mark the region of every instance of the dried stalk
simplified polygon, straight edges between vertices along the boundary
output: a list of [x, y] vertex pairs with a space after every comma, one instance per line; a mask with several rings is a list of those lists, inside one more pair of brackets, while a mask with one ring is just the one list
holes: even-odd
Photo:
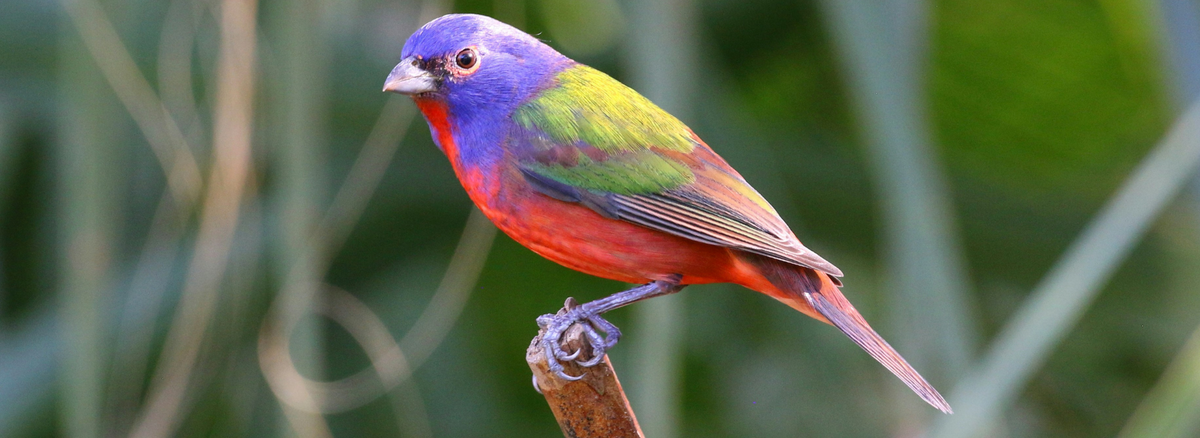
[[[570, 375], [583, 375], [582, 379], [575, 381], [564, 380], [549, 371], [541, 341], [544, 334], [544, 329], [533, 340], [526, 354], [526, 360], [534, 374], [535, 384], [545, 397], [565, 436], [569, 438], [645, 438], [608, 357], [598, 365], [588, 368], [581, 367], [574, 362], [564, 362], [565, 372]], [[592, 352], [585, 339], [582, 326], [575, 324], [563, 336], [566, 350], [585, 349], [580, 355], [580, 361], [592, 357]]]

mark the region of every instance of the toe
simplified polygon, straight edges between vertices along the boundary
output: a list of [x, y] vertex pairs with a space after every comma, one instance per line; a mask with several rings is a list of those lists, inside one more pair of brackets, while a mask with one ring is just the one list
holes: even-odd
[[587, 374], [585, 373], [578, 376], [571, 376], [567, 374], [562, 370], [554, 372], [558, 377], [564, 380], [571, 381], [577, 381], [583, 378]]
[[585, 361], [576, 361], [577, 364], [583, 367], [587, 368], [592, 367], [597, 365], [603, 361], [604, 355], [600, 354], [595, 356], [589, 360]]
[[565, 361], [569, 361], [574, 360], [579, 357], [582, 351], [582, 347], [581, 349], [577, 349], [574, 353], [567, 354], [565, 350], [559, 349], [555, 353], [557, 359]]

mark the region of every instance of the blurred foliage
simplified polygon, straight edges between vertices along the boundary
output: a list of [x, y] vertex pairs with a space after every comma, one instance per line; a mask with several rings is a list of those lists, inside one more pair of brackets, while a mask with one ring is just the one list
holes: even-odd
[[[1095, 212], [1160, 137], [1172, 119], [1153, 10], [1134, 0], [932, 1], [926, 82], [935, 144], [947, 172], [985, 338], [993, 335]], [[871, 322], [885, 319], [878, 216], [859, 126], [817, 1], [707, 0], [700, 2], [699, 67], [693, 129], [770, 199], [804, 242], [846, 271], [847, 294]], [[726, 284], [688, 288], [682, 437], [905, 435], [902, 409], [886, 396], [892, 377], [834, 330], [761, 296]], [[1160, 219], [1006, 417], [1001, 433], [1010, 436], [1092, 437], [1116, 435], [1200, 321], [1200, 212], [1190, 193]], [[424, 414], [435, 436], [556, 436], [559, 432], [540, 396], [532, 391], [522, 353], [536, 331], [534, 317], [557, 309], [568, 295], [591, 301], [625, 286], [560, 268], [500, 234], [461, 317], [432, 355], [397, 392], [418, 393], [419, 408], [383, 399], [325, 419], [334, 436], [408, 436]], [[81, 99], [62, 84], [68, 65], [87, 62], [85, 50], [60, 50], [58, 46], [79, 38], [58, 1], [18, 0], [0, 14], [0, 334], [0, 353], [59, 300], [64, 276], [63, 192], [64, 99]], [[217, 311], [181, 421], [180, 436], [268, 436], [288, 427], [255, 359], [258, 333], [273, 298], [284, 285], [281, 169], [273, 158], [283, 134], [281, 100], [267, 98], [280, 78], [282, 41], [276, 27], [260, 25], [253, 178]], [[397, 340], [410, 330], [440, 283], [467, 219], [470, 202], [419, 118], [413, 122], [362, 216], [331, 259], [324, 281], [355, 294], [385, 322]], [[388, 97], [378, 91], [423, 7], [413, 1], [321, 0], [327, 67], [321, 75], [319, 176], [311, 194], [322, 214], [351, 168]], [[147, 237], [166, 184], [163, 172], [128, 113], [113, 111], [104, 135], [119, 139], [106, 167], [115, 195], [110, 205], [112, 287], [103, 291], [105, 367], [124, 362], [122, 319], [146, 314], [148, 364], [158, 359], [195, 243], [196, 213], [185, 217], [178, 255], [162, 259], [163, 302], [133, 313], [144, 291], [131, 290], [131, 278], [155, 243]], [[215, 2], [113, 0], [102, 3], [126, 47], [184, 131], [201, 166], [209, 166], [219, 22]], [[632, 67], [620, 61], [625, 36], [632, 33], [621, 2], [461, 0], [452, 10], [504, 16], [581, 61], [623, 78]], [[337, 380], [372, 364], [344, 328], [312, 316], [301, 321], [323, 337], [324, 351], [296, 365], [310, 377]], [[1, 436], [60, 436], [66, 432], [61, 403], [0, 399], [1, 418], [20, 418], [0, 427]], [[195, 42], [185, 47], [192, 90], [161, 88], [163, 38], [172, 8], [181, 15], [174, 25], [194, 32]], [[100, 388], [135, 383], [133, 400], [106, 400], [105, 435], [125, 435], [146, 395], [152, 368], [128, 376], [114, 368]], [[279, 23], [282, 3], [266, 0], [259, 7], [260, 23]], [[110, 88], [102, 88], [95, 99], [107, 109], [118, 106]], [[634, 359], [620, 346], [611, 353], [619, 371]], [[0, 386], [23, 378], [0, 361]], [[610, 319], [628, 328], [628, 310]], [[194, 99], [195, 118], [186, 114], [188, 99]], [[955, 382], [932, 382], [946, 393]]]

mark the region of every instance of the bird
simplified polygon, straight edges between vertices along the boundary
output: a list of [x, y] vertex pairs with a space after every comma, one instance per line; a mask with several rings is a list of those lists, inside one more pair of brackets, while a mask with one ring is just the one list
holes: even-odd
[[[580, 305], [568, 298], [565, 311], [536, 318], [544, 332], [540, 346], [545, 352], [550, 370], [567, 381], [580, 378], [565, 373], [561, 362], [574, 360], [584, 367], [595, 366], [620, 338], [620, 329], [602, 317], [603, 313], [646, 299], [678, 292], [689, 284], [732, 283], [763, 293], [813, 318], [836, 327], [933, 407], [952, 414], [948, 402], [869, 325], [840, 291], [842, 271], [803, 245], [764, 197], [685, 124], [631, 88], [600, 71], [565, 56], [541, 40], [503, 22], [482, 15], [450, 14], [434, 19], [416, 30], [404, 44], [399, 62], [387, 76], [383, 91], [410, 96], [427, 122], [435, 144], [443, 152], [471, 200], [501, 231], [537, 254], [576, 271], [640, 286]], [[585, 360], [559, 345], [566, 328], [581, 322], [594, 357]]]

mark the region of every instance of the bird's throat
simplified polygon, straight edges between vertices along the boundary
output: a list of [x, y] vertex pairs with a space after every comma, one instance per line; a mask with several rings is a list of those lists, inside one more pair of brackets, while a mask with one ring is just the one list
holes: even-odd
[[448, 107], [446, 103], [434, 99], [414, 97], [415, 102], [430, 126], [435, 142], [451, 162], [453, 164], [457, 165], [458, 161], [458, 151], [453, 137], [448, 115]]

